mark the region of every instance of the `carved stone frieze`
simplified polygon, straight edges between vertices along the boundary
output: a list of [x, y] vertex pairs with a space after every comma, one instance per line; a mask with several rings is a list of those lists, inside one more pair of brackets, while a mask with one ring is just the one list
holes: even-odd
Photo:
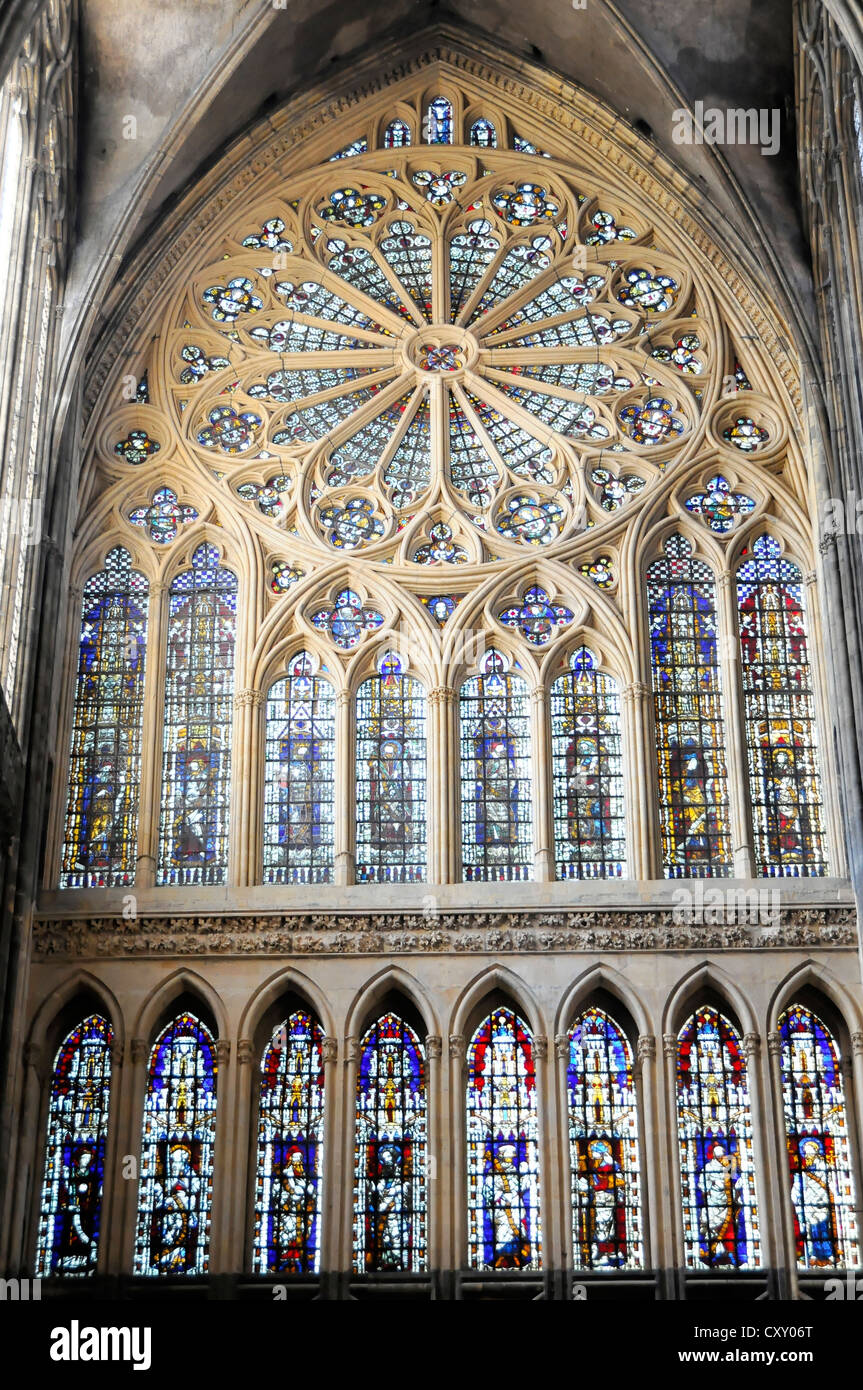
[[727, 922], [721, 925], [683, 925], [674, 922], [672, 909], [476, 911], [439, 911], [434, 917], [403, 911], [333, 914], [301, 911], [266, 914], [143, 916], [128, 920], [113, 915], [72, 918], [38, 917], [34, 925], [34, 954], [40, 959], [244, 955], [368, 955], [478, 953], [485, 954], [678, 950], [686, 951], [854, 947], [858, 928], [853, 906], [787, 908], [775, 923]]

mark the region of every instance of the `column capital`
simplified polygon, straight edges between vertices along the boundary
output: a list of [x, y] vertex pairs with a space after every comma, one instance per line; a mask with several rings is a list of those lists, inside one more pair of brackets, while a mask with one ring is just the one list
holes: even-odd
[[557, 1034], [554, 1040], [556, 1057], [560, 1060], [567, 1061], [569, 1057], [570, 1049], [570, 1041], [567, 1034]]
[[536, 1035], [533, 1040], [533, 1048], [536, 1058], [542, 1061], [546, 1061], [548, 1054], [548, 1040], [546, 1036], [542, 1035]]
[[135, 1037], [130, 1040], [130, 1057], [133, 1064], [137, 1064], [143, 1062], [147, 1059], [148, 1052], [147, 1039], [140, 1037]]
[[425, 1042], [428, 1058], [437, 1060], [441, 1058], [442, 1054], [442, 1039], [440, 1035], [427, 1035]]
[[644, 1034], [638, 1037], [637, 1042], [637, 1059], [641, 1063], [655, 1059], [656, 1054], [656, 1039], [654, 1035]]
[[223, 1038], [216, 1039], [214, 1049], [218, 1066], [226, 1065], [230, 1061], [231, 1053], [231, 1039]]
[[770, 1031], [767, 1035], [768, 1050], [771, 1056], [781, 1056], [782, 1042], [781, 1034], [777, 1031]]
[[623, 687], [622, 696], [625, 703], [632, 703], [644, 701], [649, 693], [649, 688], [644, 682], [638, 681], [634, 681]]
[[111, 1046], [112, 1067], [122, 1067], [125, 1057], [123, 1045], [115, 1041]]
[[322, 1041], [322, 1059], [325, 1064], [337, 1061], [338, 1051], [338, 1044], [337, 1039], [329, 1037], [324, 1037]]
[[747, 1058], [754, 1058], [758, 1056], [761, 1046], [761, 1040], [758, 1032], [746, 1032], [743, 1036], [743, 1049]]
[[245, 688], [238, 691], [234, 697], [234, 708], [237, 709], [248, 706], [256, 708], [262, 706], [265, 700], [265, 695], [263, 691], [253, 688]]
[[344, 709], [350, 706], [351, 700], [351, 692], [345, 688], [340, 688], [336, 694], [336, 701], [339, 708]]
[[253, 1060], [253, 1041], [249, 1038], [243, 1038], [238, 1040], [237, 1045], [237, 1064], [244, 1065], [250, 1064]]
[[358, 1062], [360, 1054], [359, 1041], [354, 1034], [345, 1039], [345, 1063]]
[[809, 588], [814, 587], [817, 582], [817, 573], [814, 569], [803, 573], [803, 583]]
[[850, 1038], [852, 1053], [857, 1056], [863, 1055], [863, 1031], [859, 1030], [851, 1031]]
[[41, 1044], [31, 1041], [25, 1044], [23, 1050], [23, 1058], [25, 1066], [29, 1067], [31, 1066], [38, 1071], [41, 1059], [42, 1051]]
[[678, 1042], [676, 1035], [672, 1033], [663, 1034], [663, 1053], [666, 1058], [676, 1058], [677, 1054]]
[[453, 688], [441, 685], [430, 688], [428, 699], [430, 705], [435, 706], [439, 704], [448, 705], [454, 704], [455, 696], [455, 692]]
[[461, 1034], [451, 1034], [449, 1037], [449, 1048], [450, 1056], [456, 1059], [462, 1059], [465, 1054], [465, 1037]]

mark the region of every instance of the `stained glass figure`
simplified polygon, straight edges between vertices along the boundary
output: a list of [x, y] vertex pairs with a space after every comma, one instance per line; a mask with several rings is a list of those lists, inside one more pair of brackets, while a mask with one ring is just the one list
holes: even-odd
[[467, 1095], [466, 1114], [467, 1144], [468, 1264], [471, 1269], [490, 1270], [537, 1269], [541, 1267], [541, 1215], [536, 1081], [531, 1032], [521, 1018], [507, 1007], [498, 1007], [482, 1023], [471, 1038], [467, 1059]]
[[198, 516], [197, 510], [190, 505], [179, 504], [176, 492], [168, 486], [154, 490], [150, 504], [134, 509], [127, 516], [131, 523], [145, 528], [149, 539], [159, 544], [167, 544], [176, 538], [180, 526], [195, 521]]
[[36, 1277], [85, 1276], [97, 1270], [112, 1060], [113, 1033], [108, 1021], [96, 1013], [85, 1018], [68, 1033], [55, 1056], [48, 1109], [47, 1135], [36, 1258]]
[[329, 635], [336, 646], [344, 650], [351, 650], [357, 646], [364, 632], [377, 630], [383, 623], [385, 618], [378, 610], [364, 607], [360, 595], [350, 588], [345, 588], [338, 593], [333, 604], [314, 613], [311, 618], [315, 627]]
[[236, 492], [242, 499], [255, 505], [262, 514], [272, 519], [279, 520], [286, 512], [286, 497], [291, 488], [292, 480], [289, 475], [282, 474], [271, 477], [262, 485], [250, 482], [237, 485]]
[[605, 245], [617, 240], [626, 240], [633, 239], [637, 234], [632, 228], [625, 226], [618, 226], [615, 216], [607, 211], [600, 210], [593, 214], [584, 238], [586, 245]]
[[780, 1017], [782, 1087], [798, 1267], [809, 1270], [860, 1266], [860, 1252], [854, 1181], [841, 1062], [835, 1039], [821, 1020], [807, 1007], [795, 1003]]
[[211, 306], [212, 318], [218, 322], [232, 324], [243, 314], [256, 313], [263, 307], [263, 301], [254, 291], [254, 284], [248, 277], [236, 277], [224, 285], [214, 285], [205, 289], [202, 298], [204, 304]]
[[469, 142], [471, 146], [483, 148], [497, 148], [497, 136], [494, 124], [483, 117], [473, 123], [470, 130]]
[[540, 501], [527, 495], [514, 495], [497, 515], [495, 521], [497, 531], [506, 538], [526, 545], [548, 545], [560, 535], [564, 518], [563, 506], [551, 499]]
[[734, 420], [723, 432], [723, 440], [745, 453], [752, 453], [761, 450], [769, 439], [769, 432], [760, 426], [750, 417], [741, 416]]
[[411, 143], [411, 132], [409, 127], [402, 119], [396, 118], [386, 128], [384, 135], [384, 148], [389, 149], [409, 147]]
[[679, 337], [672, 348], [660, 345], [651, 350], [651, 357], [659, 361], [670, 364], [683, 374], [696, 375], [704, 372], [704, 360], [697, 355], [702, 346], [699, 337], [691, 332]]
[[123, 440], [117, 442], [114, 446], [114, 453], [124, 461], [133, 466], [139, 466], [149, 460], [160, 448], [159, 442], [151, 438], [145, 430], [131, 429]]
[[453, 115], [452, 104], [446, 99], [442, 97], [437, 97], [430, 102], [423, 123], [423, 135], [427, 144], [453, 144]]
[[420, 600], [438, 626], [442, 628], [446, 624], [464, 595], [463, 594], [451, 595], [420, 596]]
[[302, 651], [291, 661], [288, 675], [271, 686], [267, 697], [263, 872], [265, 883], [310, 883], [331, 882], [333, 873], [335, 792], [334, 771], [335, 741], [335, 696], [331, 683], [315, 674], [310, 655]]
[[667, 311], [675, 301], [679, 287], [677, 283], [672, 277], [661, 274], [653, 274], [643, 266], [626, 271], [617, 297], [622, 304], [645, 311], [649, 314], [656, 314]]
[[356, 697], [356, 881], [419, 882], [426, 878], [427, 841], [426, 740], [426, 692], [419, 681], [403, 673], [402, 661], [395, 652], [385, 652], [378, 662], [378, 674], [362, 683]]
[[608, 468], [598, 467], [591, 470], [590, 480], [597, 485], [597, 499], [603, 510], [610, 511], [616, 510], [645, 487], [645, 479], [637, 474], [625, 473], [616, 478]]
[[745, 494], [732, 492], [729, 482], [719, 473], [708, 480], [704, 491], [691, 495], [685, 499], [685, 507], [692, 513], [701, 517], [716, 534], [726, 534], [744, 517], [755, 508], [755, 500]]
[[464, 881], [529, 880], [533, 874], [533, 844], [530, 771], [530, 723], [528, 690], [525, 680], [509, 671], [507, 659], [493, 648], [483, 657], [480, 673], [463, 683], [460, 695], [460, 729], [463, 877]]
[[131, 569], [131, 556], [123, 547], [115, 547], [106, 557], [105, 568], [89, 578], [83, 590], [80, 644], [68, 778], [68, 796], [59, 887], [117, 887], [133, 884], [136, 870], [144, 682], [149, 587], [144, 576]]
[[322, 1210], [324, 1098], [323, 1033], [317, 1021], [306, 1011], [297, 1010], [275, 1029], [261, 1060], [256, 1176], [255, 1219], [252, 1266], [257, 1274], [313, 1274], [319, 1271]]
[[230, 362], [228, 358], [220, 356], [208, 356], [201, 347], [195, 344], [185, 344], [181, 350], [180, 357], [187, 365], [179, 371], [179, 381], [185, 385], [196, 385], [207, 373], [221, 370], [230, 366]]
[[418, 546], [411, 558], [417, 564], [428, 565], [436, 563], [462, 564], [468, 562], [467, 552], [453, 541], [451, 528], [441, 521], [433, 525], [428, 531], [428, 543]]
[[567, 627], [573, 620], [573, 612], [563, 605], [552, 603], [549, 594], [541, 586], [533, 585], [525, 591], [521, 603], [498, 612], [498, 619], [502, 624], [518, 631], [533, 646], [545, 646], [553, 636], [559, 635], [558, 630]]
[[250, 411], [237, 412], [232, 406], [216, 406], [208, 412], [208, 424], [199, 430], [196, 437], [199, 444], [206, 448], [215, 449], [232, 456], [247, 451], [254, 446], [256, 432], [262, 424], [261, 417]]
[[599, 555], [595, 561], [582, 564], [578, 566], [579, 573], [589, 579], [601, 589], [606, 589], [613, 585], [615, 577], [613, 561], [609, 555]]
[[134, 1255], [134, 1274], [152, 1276], [202, 1276], [208, 1269], [211, 1198], [215, 1133], [217, 1064], [214, 1039], [208, 1028], [192, 1014], [184, 1011], [171, 1021], [157, 1039], [150, 1054], [143, 1123], [137, 1224]]
[[387, 1271], [419, 1272], [427, 1268], [427, 1135], [426, 1062], [424, 1049], [413, 1029], [392, 1012], [387, 1012], [368, 1029], [361, 1041], [357, 1079], [354, 1214], [354, 1269], [364, 1273]]
[[625, 812], [620, 720], [620, 696], [615, 680], [596, 669], [596, 660], [589, 648], [579, 646], [570, 659], [570, 670], [552, 684], [550, 701], [555, 849], [558, 879], [623, 877], [626, 872]]
[[206, 543], [195, 550], [190, 568], [179, 573], [171, 584], [166, 667], [162, 795], [158, 884], [211, 884], [224, 882], [227, 873], [230, 802], [230, 776], [237, 578], [231, 571], [220, 567], [218, 550]]
[[301, 579], [305, 576], [305, 572], [300, 568], [285, 561], [274, 561], [269, 568], [272, 576], [269, 586], [273, 594], [281, 594], [286, 592]]
[[663, 554], [646, 571], [658, 763], [661, 832], [664, 873], [668, 878], [726, 876], [731, 870], [730, 830], [718, 653], [714, 577], [709, 565], [693, 557], [691, 544], [679, 533], [666, 540]]
[[577, 1019], [568, 1036], [567, 1097], [569, 1120], [574, 1267], [579, 1270], [643, 1269], [642, 1192], [638, 1145], [638, 1116], [630, 1045], [620, 1026], [604, 1011], [592, 1006]]
[[737, 571], [737, 596], [740, 633], [747, 755], [757, 871], [764, 876], [823, 876], [828, 870], [821, 784], [818, 762], [816, 721], [808, 652], [802, 576], [798, 567], [782, 555], [779, 543], [767, 533], [753, 541]]
[[342, 506], [334, 505], [323, 508], [319, 514], [319, 522], [330, 545], [337, 549], [357, 549], [381, 537], [384, 532], [384, 522], [375, 511], [374, 503], [366, 497], [354, 497]]
[[286, 228], [285, 222], [279, 216], [265, 220], [260, 231], [246, 236], [242, 242], [243, 248], [258, 249], [264, 249], [274, 252], [289, 253], [293, 251], [293, 245], [284, 235]]
[[626, 405], [619, 413], [619, 419], [625, 430], [634, 443], [644, 446], [653, 446], [673, 439], [684, 432], [685, 423], [682, 418], [674, 414], [671, 401], [657, 396], [648, 398], [643, 405]]
[[761, 1241], [755, 1189], [752, 1126], [746, 1064], [739, 1035], [731, 1023], [711, 1006], [700, 1007], [681, 1030], [678, 1040], [677, 1093], [678, 1134], [686, 1268], [693, 1269], [756, 1269], [762, 1266]]
[[411, 176], [413, 184], [425, 193], [426, 198], [434, 207], [441, 208], [454, 201], [456, 197], [456, 190], [466, 182], [467, 176], [462, 170], [445, 170], [447, 171], [419, 170]]
[[528, 182], [523, 182], [501, 190], [493, 196], [492, 201], [495, 208], [503, 219], [512, 226], [527, 226], [558, 217], [559, 205], [549, 198], [547, 191], [544, 187]]

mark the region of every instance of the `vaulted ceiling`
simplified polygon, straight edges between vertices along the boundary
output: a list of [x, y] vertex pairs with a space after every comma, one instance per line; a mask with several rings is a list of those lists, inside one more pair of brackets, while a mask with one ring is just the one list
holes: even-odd
[[[490, 37], [513, 54], [537, 61], [598, 96], [649, 138], [700, 186], [705, 196], [745, 235], [747, 205], [775, 239], [776, 262], [793, 295], [808, 295], [808, 272], [797, 207], [790, 0], [589, 0], [577, 10], [571, 0], [534, 0], [520, 6], [511, 0], [454, 0], [445, 8], [429, 0], [288, 0], [283, 9], [249, 0], [139, 0], [131, 7], [112, 0], [82, 0], [82, 111], [79, 192], [79, 241], [68, 293], [69, 319], [78, 319], [107, 261], [118, 262], [216, 153], [256, 117], [309, 84], [340, 73], [352, 57], [384, 39], [408, 42], [420, 30], [441, 22]], [[674, 110], [698, 101], [708, 106], [778, 108], [782, 119], [780, 152], [768, 157], [752, 146], [675, 145], [672, 136]]]

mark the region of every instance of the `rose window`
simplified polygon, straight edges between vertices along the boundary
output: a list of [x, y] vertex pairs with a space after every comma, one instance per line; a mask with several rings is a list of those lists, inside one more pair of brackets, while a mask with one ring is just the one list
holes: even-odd
[[[447, 147], [444, 159], [433, 145], [365, 152], [346, 183], [330, 165], [297, 177], [254, 207], [196, 276], [168, 334], [171, 403], [182, 450], [206, 468], [206, 487], [243, 502], [251, 525], [278, 527], [296, 537], [302, 554], [341, 552], [401, 566], [503, 561], [585, 540], [588, 529], [618, 526], [618, 507], [661, 481], [674, 461], [694, 456], [703, 442], [712, 385], [704, 386], [710, 347], [693, 331], [713, 310], [685, 264], [667, 252], [644, 222], [539, 158], [493, 147]], [[698, 400], [688, 380], [700, 371]]]

